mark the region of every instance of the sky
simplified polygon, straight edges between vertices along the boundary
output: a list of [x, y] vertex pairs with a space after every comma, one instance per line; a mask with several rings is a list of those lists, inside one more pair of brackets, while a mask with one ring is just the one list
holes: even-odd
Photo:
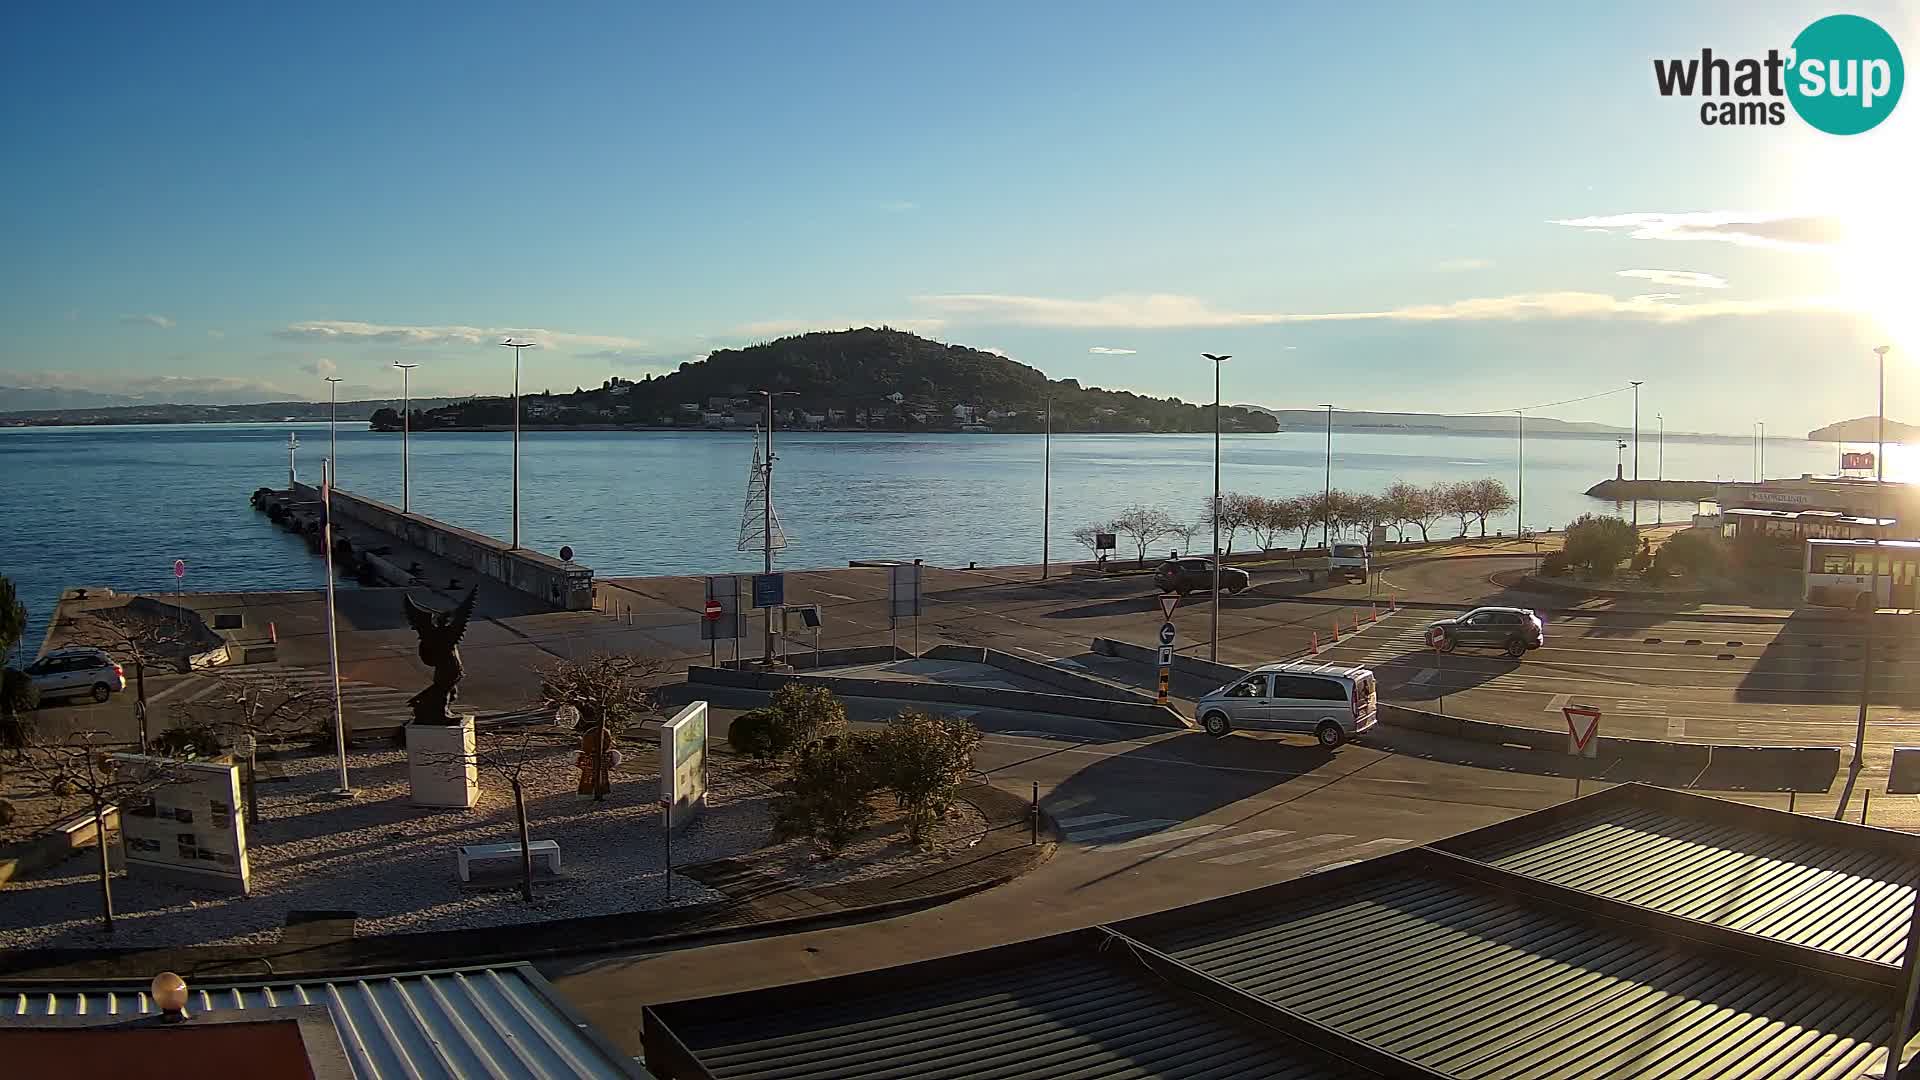
[[[500, 337], [531, 338], [522, 385], [559, 390], [671, 370], [710, 351], [808, 330], [886, 324], [997, 352], [1082, 383], [1205, 400], [1213, 375], [1201, 352], [1228, 353], [1224, 397], [1265, 406], [1475, 412], [1529, 408], [1644, 381], [1642, 404], [1678, 431], [1794, 431], [1874, 411], [1873, 345], [1889, 343], [1888, 413], [1920, 421], [1920, 304], [1912, 296], [1920, 101], [1861, 136], [1826, 136], [1788, 114], [1784, 126], [1703, 127], [1696, 101], [1658, 96], [1652, 59], [1784, 49], [1810, 21], [1841, 9], [1872, 17], [1920, 56], [1920, 6], [1743, 3], [1562, 5], [960, 4], [526, 5], [55, 5], [14, 10], [0, 83], [0, 220], [9, 253], [0, 274], [0, 385], [69, 386], [173, 400], [325, 399], [329, 373], [345, 398], [396, 394], [404, 361], [419, 395], [507, 392], [513, 368]], [[1618, 394], [1545, 410], [1549, 416], [1626, 423], [1631, 399]]]

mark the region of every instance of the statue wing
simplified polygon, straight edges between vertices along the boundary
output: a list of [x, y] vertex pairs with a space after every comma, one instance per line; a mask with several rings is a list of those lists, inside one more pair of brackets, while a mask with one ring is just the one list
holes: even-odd
[[466, 631], [477, 598], [477, 586], [470, 588], [468, 594], [450, 614], [447, 626], [447, 645], [449, 649], [457, 645]]
[[429, 640], [435, 631], [434, 620], [435, 612], [420, 605], [407, 594], [403, 594], [403, 608], [408, 622], [423, 642]]

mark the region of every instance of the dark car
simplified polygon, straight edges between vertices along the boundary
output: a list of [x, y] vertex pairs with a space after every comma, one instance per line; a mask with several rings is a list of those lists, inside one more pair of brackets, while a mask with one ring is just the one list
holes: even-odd
[[1480, 607], [1454, 618], [1430, 623], [1429, 630], [1442, 630], [1440, 651], [1450, 652], [1459, 647], [1494, 648], [1502, 650], [1511, 658], [1519, 659], [1529, 651], [1544, 646], [1544, 626], [1534, 613], [1526, 609], [1503, 607]]
[[[1154, 582], [1161, 592], [1171, 592], [1185, 595], [1191, 592], [1208, 592], [1214, 588], [1214, 567], [1210, 558], [1182, 558], [1165, 562], [1155, 571]], [[1243, 569], [1223, 566], [1220, 570], [1220, 588], [1227, 593], [1237, 593], [1251, 586], [1251, 576]]]

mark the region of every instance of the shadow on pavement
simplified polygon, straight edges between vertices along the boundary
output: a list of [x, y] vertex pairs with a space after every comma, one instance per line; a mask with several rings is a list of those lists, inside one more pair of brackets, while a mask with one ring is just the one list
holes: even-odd
[[[1860, 696], [1863, 661], [1869, 654], [1868, 625], [1864, 619], [1834, 619], [1830, 613], [1795, 612], [1768, 641], [1761, 655], [1746, 671], [1734, 691], [1738, 701], [1797, 705], [1857, 702]], [[1920, 705], [1920, 635], [1912, 618], [1882, 614], [1872, 626], [1872, 703], [1909, 707]], [[1723, 637], [1705, 639], [1731, 651], [1742, 636], [1736, 628]]]
[[[1484, 685], [1501, 676], [1520, 669], [1527, 661], [1516, 661], [1494, 653], [1482, 654], [1458, 651], [1441, 656], [1424, 649], [1417, 658], [1411, 654], [1392, 660], [1406, 676], [1394, 689], [1392, 695], [1396, 700], [1431, 701], [1448, 694], [1458, 694]], [[1436, 672], [1424, 681], [1412, 681], [1429, 671]], [[1535, 661], [1531, 667], [1547, 667]]]

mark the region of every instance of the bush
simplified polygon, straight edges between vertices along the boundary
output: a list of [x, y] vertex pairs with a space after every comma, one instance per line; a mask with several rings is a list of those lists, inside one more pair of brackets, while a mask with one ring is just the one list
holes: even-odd
[[775, 728], [778, 717], [771, 709], [753, 709], [737, 717], [729, 727], [728, 742], [734, 752], [754, 759], [764, 764], [773, 762], [778, 756], [775, 750]]
[[1653, 566], [1656, 573], [1664, 576], [1692, 578], [1696, 580], [1724, 574], [1729, 558], [1725, 546], [1709, 530], [1689, 529], [1676, 534], [1660, 547], [1654, 557]]
[[209, 759], [219, 756], [223, 751], [219, 738], [212, 728], [199, 724], [187, 724], [166, 729], [157, 735], [151, 743], [151, 751], [163, 756], [190, 760]]
[[1571, 562], [1564, 551], [1554, 551], [1542, 557], [1540, 565], [1540, 572], [1543, 576], [1554, 577], [1566, 576], [1571, 571]]
[[1567, 526], [1564, 548], [1571, 565], [1582, 568], [1590, 577], [1601, 579], [1612, 578], [1620, 563], [1635, 553], [1638, 541], [1633, 527], [1620, 518], [1586, 514]]
[[925, 842], [927, 832], [950, 810], [956, 789], [973, 768], [974, 753], [982, 737], [978, 729], [965, 720], [909, 711], [897, 715], [879, 735], [876, 745], [879, 786], [891, 792], [905, 815], [908, 839], [917, 845]]
[[846, 732], [822, 737], [803, 746], [795, 762], [793, 778], [776, 811], [775, 835], [780, 838], [808, 835], [830, 852], [838, 852], [870, 825], [875, 814], [870, 801], [880, 788], [876, 732]]
[[795, 754], [814, 741], [844, 732], [846, 728], [846, 711], [844, 706], [829, 689], [788, 682], [772, 695], [768, 708], [775, 716], [771, 729], [772, 738], [771, 753], [776, 758]]

